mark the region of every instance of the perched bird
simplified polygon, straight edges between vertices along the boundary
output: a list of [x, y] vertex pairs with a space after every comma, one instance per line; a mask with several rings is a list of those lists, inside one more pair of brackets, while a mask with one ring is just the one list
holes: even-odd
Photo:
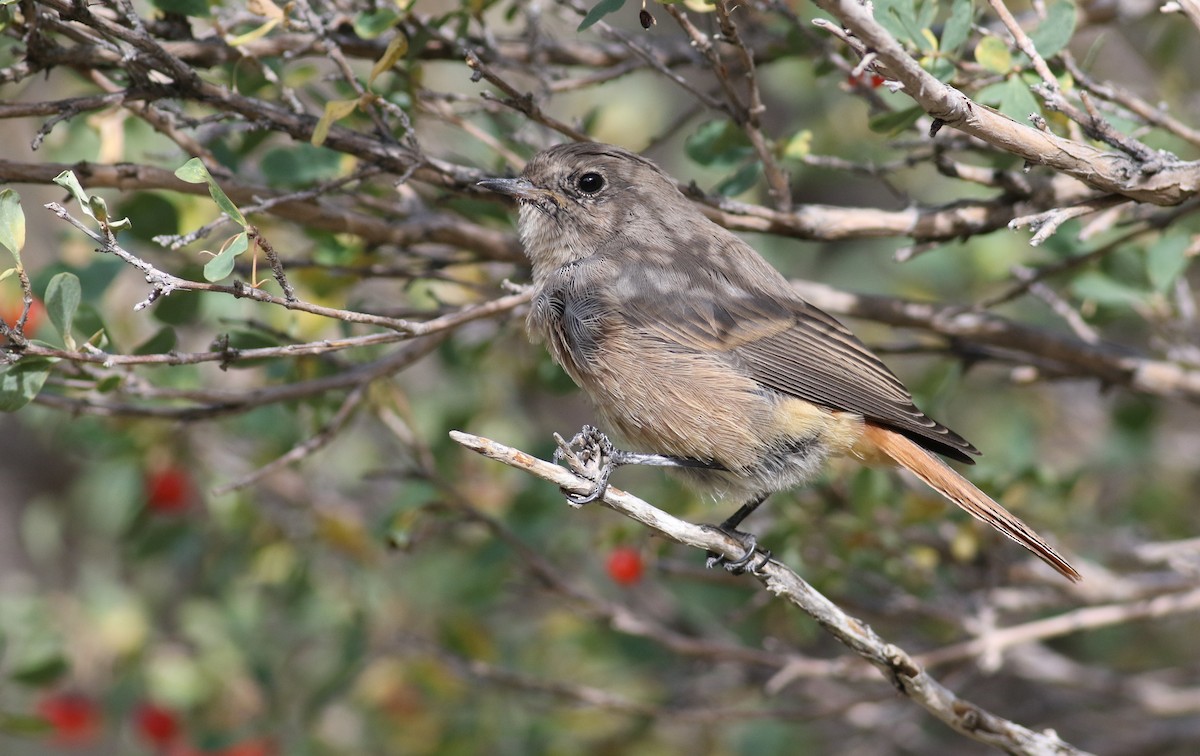
[[[1081, 576], [1035, 532], [946, 464], [941, 456], [968, 463], [980, 452], [960, 435], [922, 413], [901, 381], [841, 323], [797, 296], [785, 278], [744, 241], [707, 218], [654, 163], [622, 148], [590, 142], [551, 147], [532, 158], [519, 178], [482, 180], [481, 187], [517, 198], [519, 205], [519, 236], [532, 265], [534, 297], [526, 326], [592, 400], [603, 421], [643, 452], [614, 452], [612, 461], [669, 465], [699, 489], [736, 500], [742, 506], [721, 525], [730, 532], [770, 494], [814, 478], [829, 457], [850, 455], [868, 463], [899, 464], [957, 505], [1016, 541], [1073, 581]], [[594, 495], [603, 494], [604, 474]]]

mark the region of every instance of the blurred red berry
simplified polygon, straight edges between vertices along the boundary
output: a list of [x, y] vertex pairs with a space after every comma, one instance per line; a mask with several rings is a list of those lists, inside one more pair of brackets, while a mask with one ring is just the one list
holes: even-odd
[[637, 550], [626, 547], [620, 547], [615, 549], [609, 554], [606, 565], [609, 576], [615, 582], [622, 585], [627, 585], [635, 583], [641, 579], [644, 569], [642, 558]]
[[[45, 308], [40, 299], [36, 298], [32, 301], [23, 332], [25, 336], [30, 337], [34, 336], [45, 320]], [[14, 328], [23, 310], [23, 300], [17, 298], [13, 300], [5, 300], [0, 307], [0, 318], [10, 327]]]
[[100, 738], [102, 720], [101, 712], [93, 700], [81, 694], [75, 693], [55, 693], [45, 697], [38, 702], [37, 713], [49, 724], [53, 731], [52, 740], [61, 745], [88, 745], [94, 743]]
[[150, 473], [146, 476], [145, 485], [148, 508], [153, 512], [161, 514], [171, 514], [180, 512], [186, 509], [191, 498], [192, 483], [188, 474], [180, 468], [170, 467], [159, 471]]
[[860, 75], [848, 75], [847, 80], [848, 86], [855, 88], [862, 86], [868, 86], [873, 89], [876, 89], [883, 85], [886, 81], [885, 77], [873, 73], [868, 77], [864, 77]]
[[153, 746], [162, 747], [170, 744], [177, 739], [181, 731], [181, 727], [178, 719], [174, 712], [164, 707], [151, 703], [141, 703], [134, 712], [134, 724], [139, 737], [148, 744]]

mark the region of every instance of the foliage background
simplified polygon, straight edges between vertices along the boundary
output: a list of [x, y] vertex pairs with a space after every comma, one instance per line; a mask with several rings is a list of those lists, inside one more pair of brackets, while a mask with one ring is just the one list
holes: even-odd
[[[29, 231], [21, 258], [37, 298], [60, 272], [78, 277], [82, 300], [69, 341], [45, 314], [9, 339], [8, 355], [59, 357], [33, 402], [0, 418], [0, 750], [17, 755], [70, 746], [97, 753], [263, 752], [298, 753], [962, 753], [986, 750], [937, 724], [803, 616], [760, 593], [752, 581], [704, 571], [701, 558], [599, 508], [571, 512], [553, 487], [470, 454], [447, 439], [452, 428], [490, 436], [543, 457], [592, 415], [566, 378], [524, 334], [518, 305], [411, 340], [293, 356], [281, 347], [391, 332], [355, 313], [423, 321], [506, 296], [501, 281], [526, 279], [509, 207], [473, 188], [479, 177], [514, 173], [535, 150], [577, 134], [642, 151], [701, 192], [712, 213], [739, 231], [776, 224], [746, 237], [789, 276], [896, 303], [931, 302], [947, 308], [923, 324], [877, 313], [852, 323], [912, 387], [920, 405], [986, 451], [969, 477], [1064, 547], [1088, 578], [1072, 587], [894, 473], [839, 465], [811, 488], [777, 496], [753, 525], [773, 553], [891, 641], [925, 658], [941, 681], [993, 712], [1102, 753], [1186, 753], [1200, 738], [1200, 668], [1195, 654], [1200, 423], [1197, 371], [1195, 182], [1181, 204], [1129, 203], [1068, 220], [1036, 248], [1008, 220], [1108, 197], [946, 127], [935, 137], [885, 65], [860, 71], [851, 48], [810, 19], [830, 16], [807, 4], [650, 5], [658, 24], [642, 31], [635, 6], [601, 2], [593, 26], [576, 31], [588, 7], [570, 2], [210, 3], [199, 0], [82, 3], [4, 2], [0, 100], [6, 138], [0, 177], [19, 192]], [[1070, 103], [1088, 91], [1113, 130], [1181, 161], [1198, 157], [1197, 26], [1149, 3], [1012, 6], [1049, 61]], [[339, 311], [302, 312], [221, 291], [179, 290], [138, 311], [150, 288], [140, 273], [40, 206], [54, 200], [97, 229], [50, 179], [66, 168], [133, 226], [116, 237], [129, 254], [205, 288], [204, 257], [242, 229], [225, 221], [176, 250], [161, 237], [194, 233], [219, 213], [206, 188], [174, 180], [172, 172], [197, 155], [278, 256], [301, 301]], [[1038, 76], [984, 4], [876, 2], [876, 15], [934, 74], [1020, 121], [1041, 110], [1052, 130], [1081, 143], [1101, 144], [1031, 93]], [[1184, 377], [1156, 385], [1024, 346], [1041, 332], [1096, 350], [1170, 365]], [[719, 512], [654, 470], [622, 470], [618, 484], [682, 516], [706, 522]], [[94, 706], [96, 724], [80, 737], [38, 723], [46, 701], [70, 694]], [[259, 279], [264, 293], [283, 296], [262, 249], [251, 249], [218, 286]], [[1003, 343], [953, 325], [981, 311], [1029, 328]], [[605, 572], [608, 555], [632, 547], [647, 565], [641, 581], [620, 585]], [[182, 732], [149, 739], [136, 714], [148, 702], [172, 712]], [[744, 44], [690, 45], [689, 25], [709, 36], [730, 19]], [[108, 355], [160, 355], [157, 363], [82, 361], [84, 341]], [[9, 324], [22, 311], [20, 279], [0, 281]], [[938, 49], [957, 13], [976, 21], [957, 47]], [[767, 189], [783, 173], [790, 200]], [[232, 350], [276, 349], [255, 360]], [[189, 364], [166, 355], [216, 355]]]

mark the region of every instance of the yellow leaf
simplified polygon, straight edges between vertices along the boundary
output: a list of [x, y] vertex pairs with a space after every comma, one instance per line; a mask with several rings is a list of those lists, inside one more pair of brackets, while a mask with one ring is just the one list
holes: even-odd
[[376, 545], [367, 529], [357, 517], [349, 513], [324, 510], [315, 513], [316, 532], [323, 542], [343, 553], [364, 562], [371, 561], [376, 555]]
[[982, 39], [976, 47], [974, 53], [976, 61], [986, 69], [996, 74], [1006, 74], [1012, 69], [1013, 65], [1012, 55], [1005, 42], [997, 37], [987, 36]]
[[251, 13], [268, 19], [264, 24], [249, 32], [227, 40], [228, 44], [234, 47], [256, 40], [266, 35], [276, 26], [286, 19], [285, 12], [270, 0], [249, 0], [246, 7]]
[[408, 49], [408, 39], [403, 33], [398, 33], [388, 45], [383, 55], [374, 65], [368, 79], [368, 86], [373, 85], [374, 80], [380, 75], [391, 69], [406, 53]]
[[259, 27], [249, 32], [232, 38], [228, 38], [227, 42], [230, 46], [235, 47], [254, 41], [264, 36], [272, 30], [275, 26], [279, 24], [280, 19], [271, 19]]
[[334, 122], [349, 115], [358, 106], [358, 98], [348, 100], [334, 100], [327, 102], [323, 114], [315, 127], [310, 141], [315, 146], [321, 146], [327, 138], [330, 129]]
[[783, 150], [783, 157], [787, 159], [802, 160], [810, 154], [813, 136], [812, 130], [805, 129], [798, 132], [789, 139]]
[[929, 44], [931, 51], [936, 52], [938, 49], [939, 44], [937, 38], [929, 28], [923, 28], [921, 33]]

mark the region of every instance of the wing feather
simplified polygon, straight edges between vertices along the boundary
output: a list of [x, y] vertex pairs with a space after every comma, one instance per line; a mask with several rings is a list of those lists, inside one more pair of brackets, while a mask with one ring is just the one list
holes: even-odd
[[892, 371], [843, 325], [824, 312], [793, 295], [782, 278], [743, 277], [727, 267], [715, 272], [702, 267], [686, 272], [686, 284], [668, 294], [650, 284], [662, 275], [626, 263], [622, 264], [618, 312], [628, 325], [671, 348], [721, 352], [765, 387], [830, 409], [856, 412], [871, 421], [896, 430], [933, 451], [967, 463], [979, 451], [954, 431], [928, 417], [914, 405], [912, 396]]

